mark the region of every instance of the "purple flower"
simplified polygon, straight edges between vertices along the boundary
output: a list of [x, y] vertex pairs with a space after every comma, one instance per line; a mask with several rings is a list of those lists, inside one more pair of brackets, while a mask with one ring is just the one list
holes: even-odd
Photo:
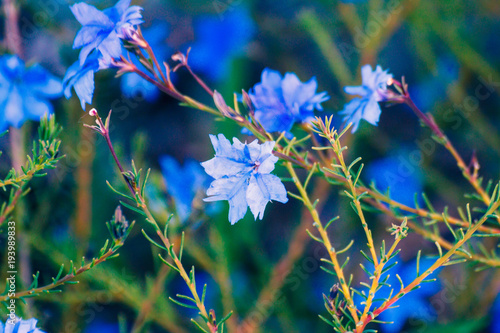
[[201, 192], [205, 192], [208, 187], [210, 179], [196, 160], [186, 160], [182, 167], [172, 156], [162, 156], [160, 159], [160, 164], [167, 188], [167, 192], [171, 195], [174, 200], [177, 214], [181, 222], [182, 221], [186, 221], [191, 214], [193, 201]]
[[87, 57], [84, 64], [82, 66], [78, 60], [69, 67], [63, 79], [64, 95], [68, 99], [72, 96], [71, 91], [73, 87], [77, 95], [80, 100], [83, 111], [86, 104], [91, 105], [95, 86], [94, 85], [94, 74], [99, 70], [108, 68], [108, 66], [99, 59], [99, 51], [96, 51]]
[[48, 100], [61, 96], [62, 92], [61, 80], [51, 74], [41, 66], [37, 64], [26, 68], [25, 63], [16, 55], [5, 55], [0, 57], [0, 130], [4, 129], [9, 125], [16, 127], [22, 126], [27, 119], [39, 121], [43, 115], [53, 113], [53, 107]]
[[233, 138], [233, 145], [222, 134], [217, 135], [209, 135], [215, 150], [215, 157], [201, 164], [209, 175], [215, 178], [207, 192], [208, 197], [204, 201], [211, 201], [228, 200], [230, 205], [229, 214], [229, 221], [233, 224], [243, 218], [249, 206], [254, 218], [262, 219], [266, 205], [269, 201], [274, 200], [284, 203], [288, 201], [286, 190], [280, 179], [270, 173], [278, 159], [272, 152], [275, 142], [266, 142], [260, 145], [256, 140], [249, 144], [240, 142], [237, 138]]
[[352, 123], [352, 133], [354, 133], [357, 129], [361, 120], [364, 119], [373, 125], [377, 126], [381, 112], [378, 102], [386, 100], [387, 83], [393, 76], [386, 71], [383, 71], [381, 67], [377, 66], [375, 71], [373, 71], [370, 65], [363, 66], [361, 71], [362, 75], [362, 86], [346, 86], [344, 89], [346, 93], [360, 96], [353, 99], [347, 104], [345, 105], [344, 110], [339, 113], [345, 116], [343, 120], [347, 123]]
[[122, 53], [120, 39], [124, 37], [124, 31], [135, 28], [134, 26], [142, 23], [141, 7], [137, 6], [133, 6], [129, 7], [131, 0], [120, 0], [115, 6], [101, 11], [92, 6], [82, 2], [69, 7], [77, 20], [83, 25], [75, 38], [73, 46], [74, 49], [81, 48], [79, 59], [81, 65], [83, 66], [88, 55], [95, 49], [99, 50], [103, 60], [107, 64], [111, 63], [112, 59], [119, 58]]
[[277, 71], [266, 68], [262, 73], [261, 82], [256, 85], [248, 92], [255, 107], [255, 118], [264, 128], [268, 132], [285, 132], [289, 133], [294, 123], [298, 123], [309, 122], [314, 116], [314, 109], [322, 110], [321, 103], [329, 99], [326, 92], [316, 93], [317, 87], [317, 82], [314, 77], [305, 83], [301, 82], [297, 76], [293, 73], [286, 73], [284, 77]]
[[36, 327], [37, 319], [33, 318], [32, 319], [24, 320], [16, 316], [14, 320], [9, 317], [4, 325], [1, 321], [0, 324], [0, 333], [43, 333], [45, 332]]

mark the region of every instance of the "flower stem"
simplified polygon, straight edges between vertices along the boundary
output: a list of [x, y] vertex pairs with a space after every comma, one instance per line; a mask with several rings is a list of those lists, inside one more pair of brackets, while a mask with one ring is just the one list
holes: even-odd
[[299, 192], [304, 204], [309, 211], [326, 249], [329, 255], [335, 272], [338, 278], [342, 293], [347, 302], [348, 310], [355, 322], [359, 322], [359, 319], [356, 307], [353, 300], [349, 286], [345, 278], [342, 267], [339, 263], [336, 252], [330, 241], [329, 237], [320, 220], [318, 212], [313, 204], [312, 204], [306, 191], [299, 179], [293, 167], [291, 162], [286, 162], [285, 165]]
[[427, 277], [440, 267], [446, 264], [450, 259], [452, 255], [456, 253], [458, 249], [466, 243], [486, 220], [500, 207], [500, 200], [497, 200], [488, 210], [483, 216], [475, 225], [471, 226], [462, 238], [454, 244], [450, 250], [437, 260], [435, 261], [433, 265], [404, 288], [401, 289], [400, 292], [385, 302], [378, 308], [368, 315], [365, 320], [361, 322], [361, 325], [357, 326], [356, 332], [362, 333], [368, 323], [390, 307], [402, 297], [411, 291], [423, 281]]

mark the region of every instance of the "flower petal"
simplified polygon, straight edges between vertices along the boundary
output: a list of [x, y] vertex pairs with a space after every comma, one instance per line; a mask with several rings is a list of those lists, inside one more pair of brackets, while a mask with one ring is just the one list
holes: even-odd
[[246, 199], [246, 194], [248, 186], [247, 180], [248, 176], [244, 177], [238, 177], [235, 176], [231, 177], [226, 177], [214, 180], [207, 191], [208, 198], [203, 199], [207, 202], [223, 200], [228, 200], [230, 205], [229, 214], [229, 220], [233, 225], [239, 220], [243, 218], [246, 213], [248, 206]]
[[93, 6], [87, 4], [83, 2], [81, 2], [69, 7], [77, 20], [83, 25], [92, 25], [107, 26], [109, 27], [113, 25], [113, 23], [104, 13]]
[[284, 203], [288, 201], [286, 194], [286, 190], [280, 179], [276, 176], [269, 174], [262, 175], [258, 173], [250, 177], [246, 198], [248, 204], [253, 214], [255, 219], [262, 219], [264, 214], [265, 208], [269, 201], [274, 200]]

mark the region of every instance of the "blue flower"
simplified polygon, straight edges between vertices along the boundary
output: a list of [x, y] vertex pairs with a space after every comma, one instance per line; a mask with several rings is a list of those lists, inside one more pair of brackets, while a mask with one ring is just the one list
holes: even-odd
[[120, 332], [120, 328], [118, 324], [104, 321], [105, 320], [95, 319], [97, 320], [93, 320], [85, 329], [84, 332], [87, 333], [103, 332], [110, 333], [118, 333]]
[[47, 100], [61, 96], [62, 92], [62, 86], [60, 80], [51, 74], [38, 64], [28, 67], [26, 67], [24, 62], [16, 55], [5, 55], [0, 57], [0, 130], [4, 129], [9, 125], [19, 128], [27, 119], [39, 121], [43, 115], [53, 113], [53, 106]]
[[[135, 73], [125, 73], [121, 79], [121, 90], [124, 95], [129, 98], [134, 98], [141, 97], [150, 103], [156, 101], [161, 94], [160, 90], [153, 84], [147, 81]], [[160, 62], [166, 60], [171, 52], [171, 50], [165, 42], [168, 35], [168, 26], [163, 22], [154, 25], [150, 28], [142, 31], [144, 38], [148, 42], [155, 53], [155, 55]], [[134, 64], [139, 67], [141, 66], [136, 56], [132, 56], [131, 59]], [[171, 73], [171, 80], [176, 76]]]
[[370, 65], [363, 66], [361, 71], [362, 77], [362, 86], [346, 86], [344, 89], [347, 94], [362, 96], [353, 99], [347, 104], [345, 105], [344, 110], [339, 113], [345, 116], [344, 119], [347, 123], [352, 123], [352, 133], [354, 133], [357, 129], [361, 120], [364, 119], [371, 124], [376, 126], [379, 120], [381, 110], [378, 102], [386, 100], [387, 83], [393, 76], [386, 71], [383, 71], [381, 67], [377, 66], [375, 71], [373, 71]]
[[500, 293], [499, 293], [492, 307], [492, 317], [493, 319], [491, 323], [491, 332], [494, 333], [500, 333]]
[[186, 221], [191, 214], [193, 201], [201, 192], [205, 192], [208, 187], [210, 179], [196, 160], [186, 160], [182, 167], [172, 156], [162, 156], [160, 159], [160, 163], [163, 175], [166, 183], [167, 191], [174, 199], [177, 214], [181, 221]]
[[82, 109], [85, 110], [85, 105], [87, 104], [91, 105], [95, 86], [94, 85], [94, 74], [98, 71], [109, 67], [101, 61], [99, 55], [99, 51], [96, 51], [87, 57], [84, 64], [82, 66], [78, 60], [69, 67], [63, 79], [64, 95], [68, 99], [72, 96], [71, 91], [73, 87], [80, 100]]
[[254, 218], [262, 219], [266, 205], [269, 201], [274, 200], [284, 203], [288, 201], [286, 190], [280, 179], [270, 173], [278, 159], [272, 152], [275, 142], [271, 141], [260, 144], [256, 140], [249, 144], [241, 142], [235, 137], [232, 146], [222, 133], [217, 136], [209, 135], [215, 150], [215, 157], [208, 161], [201, 163], [207, 173], [215, 179], [207, 191], [208, 198], [203, 200], [208, 201], [229, 200], [229, 221], [233, 224], [243, 218], [249, 206]]
[[277, 71], [266, 68], [262, 73], [261, 78], [261, 82], [248, 91], [255, 108], [255, 117], [267, 132], [289, 132], [295, 122], [309, 122], [314, 116], [314, 109], [323, 110], [320, 103], [329, 99], [325, 92], [316, 94], [317, 82], [315, 78], [311, 78], [308, 82], [302, 83], [294, 73], [286, 73], [284, 77]]
[[189, 57], [189, 65], [196, 71], [202, 72], [214, 81], [220, 81], [228, 77], [232, 58], [242, 54], [245, 48], [251, 40], [255, 32], [255, 25], [247, 10], [241, 6], [226, 10], [217, 16], [213, 15], [206, 15], [198, 17], [194, 23], [194, 28], [195, 42], [191, 45], [192, 47]]
[[389, 194], [392, 199], [407, 206], [415, 208], [415, 193], [421, 193], [423, 189], [421, 170], [416, 166], [410, 163], [406, 154], [401, 153], [374, 161], [368, 165], [366, 172], [366, 178], [375, 182], [375, 186], [379, 191], [384, 192], [389, 188]]
[[21, 318], [17, 317], [13, 320], [9, 317], [4, 325], [1, 321], [0, 324], [0, 333], [43, 333], [45, 332], [36, 327], [37, 319], [33, 318], [28, 320], [24, 320]]
[[438, 59], [436, 63], [436, 67], [433, 75], [428, 75], [420, 82], [410, 85], [409, 88], [410, 95], [415, 104], [419, 106], [423, 110], [431, 110], [434, 108], [435, 104], [446, 99], [448, 86], [458, 79], [460, 66], [456, 59], [451, 56], [445, 56]]
[[73, 48], [81, 48], [79, 59], [81, 65], [83, 66], [88, 55], [95, 49], [99, 50], [104, 62], [110, 64], [112, 59], [119, 58], [122, 53], [120, 40], [124, 35], [124, 30], [133, 29], [134, 26], [142, 23], [141, 7], [137, 6], [133, 6], [129, 7], [131, 0], [120, 0], [115, 6], [101, 11], [92, 6], [82, 2], [73, 5], [70, 8], [75, 17], [83, 26], [77, 34], [74, 41]]

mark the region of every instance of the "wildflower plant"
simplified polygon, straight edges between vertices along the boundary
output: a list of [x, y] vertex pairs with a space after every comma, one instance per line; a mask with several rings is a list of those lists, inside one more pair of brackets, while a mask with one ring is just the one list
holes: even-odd
[[[157, 53], [140, 29], [143, 19], [142, 8], [131, 4], [131, 0], [120, 0], [114, 6], [102, 11], [83, 2], [71, 5], [71, 12], [82, 26], [72, 47], [81, 49], [79, 59], [69, 67], [62, 84], [37, 65], [28, 79], [23, 73], [29, 72], [17, 56], [4, 56], [7, 65], [0, 69], [5, 103], [5, 125], [19, 126], [29, 117], [40, 120], [38, 136], [24, 164], [7, 172], [0, 185], [8, 193], [0, 211], [0, 230], [10, 230], [10, 218], [22, 213], [30, 186], [48, 170], [58, 168], [65, 157], [61, 152], [61, 127], [50, 114], [52, 109], [46, 100], [63, 92], [69, 99], [74, 88], [82, 108], [93, 103], [94, 74], [102, 69], [115, 70], [117, 76], [138, 78], [187, 108], [207, 113], [218, 120], [236, 125], [240, 134], [231, 141], [222, 133], [208, 136], [214, 152], [205, 154], [213, 157], [202, 162], [187, 159], [183, 165], [164, 153], [159, 160], [160, 170], [137, 168], [147, 162], [139, 155], [128, 161], [115, 139], [114, 129], [123, 125], [112, 109], [104, 118], [95, 107], [82, 117], [83, 126], [94, 133], [111, 158], [99, 160], [99, 166], [112, 168], [116, 177], [96, 179], [101, 197], [111, 195], [117, 205], [111, 219], [105, 222], [109, 235], [102, 246], [91, 246], [80, 252], [81, 260], [42, 245], [38, 247], [57, 268], [57, 275], [46, 268], [33, 274], [29, 284], [24, 279], [21, 290], [9, 293], [9, 282], [0, 298], [7, 310], [16, 299], [29, 304], [64, 290], [66, 294], [77, 291], [68, 286], [82, 279], [105, 286], [110, 290], [122, 283], [116, 300], [138, 311], [131, 332], [142, 332], [151, 321], [171, 332], [191, 331], [192, 326], [203, 332], [257, 332], [273, 311], [259, 312], [264, 303], [278, 304], [283, 298], [279, 291], [310, 241], [323, 251], [318, 271], [310, 273], [321, 275], [330, 284], [314, 302], [325, 304], [317, 319], [334, 332], [376, 332], [379, 325], [384, 332], [400, 332], [409, 318], [428, 319], [417, 308], [428, 314], [433, 312], [426, 299], [440, 291], [439, 275], [448, 271], [448, 266], [466, 263], [478, 272], [499, 267], [498, 240], [500, 233], [500, 183], [494, 180], [486, 181], [480, 173], [480, 161], [474, 154], [469, 163], [431, 114], [423, 112], [412, 98], [405, 77], [400, 80], [380, 66], [360, 65], [361, 85], [346, 83], [343, 91], [354, 96], [336, 115], [321, 113], [330, 96], [317, 87], [323, 85], [314, 77], [303, 83], [295, 73], [282, 74], [266, 68], [262, 71], [261, 82], [248, 91], [235, 92], [229, 100], [203, 80], [206, 75], [215, 82], [229, 70], [225, 59], [241, 51], [241, 44], [232, 51], [230, 43], [245, 44], [253, 33], [253, 24], [244, 10], [227, 13], [227, 24], [235, 24], [241, 14], [243, 32], [222, 46], [220, 63], [207, 70], [200, 69], [200, 54], [211, 54], [213, 45], [209, 40], [195, 41], [187, 52], [171, 52], [170, 59], [164, 59], [165, 48]], [[363, 158], [347, 149], [356, 145], [357, 131], [362, 120], [376, 126], [387, 106], [397, 104], [409, 110], [431, 134], [432, 142], [443, 147], [437, 158], [453, 161], [471, 193], [464, 193], [467, 201], [436, 205], [423, 190], [420, 171], [405, 185], [414, 200], [410, 203], [407, 193], [388, 182], [369, 182], [395, 166], [397, 160], [393, 156], [373, 165], [383, 171], [369, 169], [365, 178]], [[269, 279], [252, 304], [245, 298], [245, 307], [237, 308], [232, 287], [233, 278], [226, 244], [237, 238], [236, 229], [261, 225], [257, 220], [265, 220], [265, 231], [274, 230], [274, 216], [286, 220], [285, 212], [298, 202], [302, 208], [300, 223], [294, 232], [287, 251], [273, 267], [265, 270]], [[134, 248], [135, 255], [152, 254], [157, 276], [153, 279], [143, 276], [128, 284], [107, 262], [128, 248], [129, 239], [138, 235], [149, 246]], [[192, 217], [195, 208], [209, 210], [198, 202], [201, 196], [205, 202], [228, 201], [229, 209], [221, 227], [213, 215], [201, 222], [198, 229], [184, 222]], [[19, 319], [16, 327], [0, 326], [1, 331], [39, 332], [36, 319], [26, 321]], [[349, 216], [348, 211], [354, 211], [353, 227], [362, 236], [349, 239], [340, 228]], [[337, 216], [324, 207], [329, 204], [328, 197], [337, 191], [342, 194], [334, 199], [347, 207]], [[186, 75], [204, 95], [195, 98], [184, 92]], [[171, 199], [158, 209], [151, 208], [165, 188]], [[336, 54], [336, 50], [326, 46], [321, 32], [314, 36], [323, 52]], [[332, 68], [339, 78], [348, 78], [346, 66], [335, 64]], [[185, 287], [182, 292], [165, 287], [170, 281], [181, 281]], [[415, 258], [403, 260], [404, 250], [422, 244], [414, 250]], [[315, 16], [310, 13], [301, 13], [302, 21], [310, 25]], [[208, 31], [219, 31], [218, 22], [207, 20]], [[256, 221], [242, 221], [249, 208]], [[19, 103], [21, 89], [30, 105]], [[192, 325], [174, 315], [187, 314]], [[386, 225], [377, 224], [376, 216], [383, 216]], [[129, 331], [126, 320], [122, 320], [121, 331]], [[350, 5], [339, 3], [340, 9], [347, 11]], [[134, 264], [142, 264], [143, 259], [136, 256]], [[384, 139], [382, 135], [373, 137], [374, 141]], [[21, 74], [8, 76], [17, 69]], [[127, 216], [138, 217], [132, 223]], [[210, 295], [220, 296], [220, 303]], [[125, 255], [121, 261], [133, 260]], [[52, 283], [45, 281], [52, 274]], [[19, 119], [11, 118], [15, 111]]]

